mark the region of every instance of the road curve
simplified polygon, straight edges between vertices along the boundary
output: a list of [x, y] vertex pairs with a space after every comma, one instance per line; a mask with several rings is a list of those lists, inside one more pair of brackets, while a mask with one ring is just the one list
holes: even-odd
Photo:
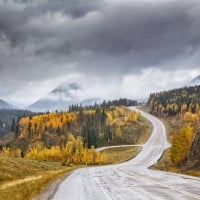
[[[51, 200], [152, 200], [192, 200], [196, 199], [200, 200], [200, 178], [177, 174], [152, 170], [148, 168], [158, 160], [164, 151], [169, 145], [166, 138], [166, 131], [162, 122], [155, 117], [141, 111], [140, 111], [143, 116], [150, 120], [153, 126], [153, 131], [147, 143], [143, 145], [142, 151], [133, 159], [127, 162], [116, 165], [97, 167], [90, 167], [82, 169], [79, 169], [75, 171], [61, 183]], [[136, 108], [130, 108], [136, 110]]]

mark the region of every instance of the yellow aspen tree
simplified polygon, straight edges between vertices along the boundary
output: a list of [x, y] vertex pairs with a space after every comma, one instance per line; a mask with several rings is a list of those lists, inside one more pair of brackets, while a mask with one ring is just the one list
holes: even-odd
[[171, 141], [172, 146], [171, 147], [170, 151], [171, 157], [172, 162], [176, 165], [178, 165], [186, 159], [187, 155], [188, 152], [192, 142], [193, 135], [193, 131], [190, 125], [185, 125], [174, 135]]

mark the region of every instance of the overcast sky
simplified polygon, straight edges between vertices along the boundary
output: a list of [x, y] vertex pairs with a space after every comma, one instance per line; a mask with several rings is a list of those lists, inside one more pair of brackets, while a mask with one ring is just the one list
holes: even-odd
[[82, 98], [96, 97], [107, 98], [127, 97], [135, 99], [148, 97], [150, 92], [183, 86], [193, 78], [200, 74], [200, 0], [195, 0], [0, 0], [0, 98], [7, 100], [17, 105], [27, 105], [46, 95], [50, 91], [63, 82], [77, 82], [85, 92]]

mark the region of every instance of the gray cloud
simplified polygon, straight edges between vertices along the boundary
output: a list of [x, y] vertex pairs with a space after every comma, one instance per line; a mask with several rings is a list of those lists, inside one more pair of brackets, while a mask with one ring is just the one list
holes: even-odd
[[[55, 0], [57, 1], [51, 0], [43, 0], [39, 1], [33, 0], [14, 0], [8, 1], [0, 0], [0, 28], [1, 32], [4, 32], [14, 45], [26, 41], [29, 36], [42, 36], [41, 31], [37, 29], [31, 29], [29, 26], [29, 22], [33, 19], [49, 14], [49, 15], [53, 15], [54, 13], [59, 12], [64, 15], [72, 17], [74, 19], [82, 17], [88, 13], [97, 10], [101, 9], [103, 5], [102, 1], [96, 0], [91, 1], [89, 0]], [[45, 24], [42, 25], [45, 26]], [[47, 35], [42, 35], [45, 36]]]
[[103, 16], [103, 20], [97, 23], [96, 27], [91, 27], [92, 31], [87, 34], [86, 38], [81, 38], [80, 46], [75, 42], [74, 46], [96, 52], [102, 52], [109, 55], [123, 56], [126, 55], [129, 61], [140, 67], [147, 66], [156, 65], [180, 55], [186, 54], [189, 55], [188, 48], [191, 48], [191, 51], [196, 51], [199, 47], [200, 37], [199, 39], [200, 34], [193, 34], [196, 32], [200, 33], [198, 28], [195, 24], [199, 21], [199, 17], [198, 13], [195, 19], [193, 17], [188, 11], [190, 4], [180, 5], [177, 2], [169, 5], [157, 5], [153, 6], [145, 5], [129, 5], [115, 8]]
[[94, 1], [88, 0], [66, 0], [68, 1], [63, 0], [51, 1], [53, 0], [48, 0], [48, 2], [42, 6], [41, 5], [40, 10], [45, 11], [54, 11], [52, 12], [60, 11], [68, 15], [70, 15], [74, 18], [82, 17], [83, 16], [92, 11], [99, 10], [103, 5], [102, 1], [100, 0], [92, 0]]
[[111, 75], [120, 81], [129, 73], [141, 74], [149, 68], [160, 69], [167, 71], [174, 69], [198, 69], [198, 64], [200, 60], [200, 2], [196, 0], [152, 1], [126, 1], [119, 3], [115, 3], [109, 0], [59, 0], [55, 1], [51, 0], [9, 0], [11, 1], [0, 0], [0, 82], [4, 81], [11, 92], [17, 85], [20, 87], [28, 82], [40, 81], [60, 76], [78, 73], [87, 76], [98, 76], [100, 79], [108, 81]]

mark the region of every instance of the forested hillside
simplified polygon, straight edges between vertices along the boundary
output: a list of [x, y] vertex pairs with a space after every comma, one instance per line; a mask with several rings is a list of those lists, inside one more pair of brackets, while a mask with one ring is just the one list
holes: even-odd
[[[114, 106], [124, 106], [128, 107], [133, 106], [137, 106], [137, 102], [136, 100], [132, 100], [124, 98], [119, 98], [121, 99], [117, 99], [110, 101], [112, 100], [106, 101], [104, 100], [101, 104], [97, 104], [95, 103], [94, 105], [84, 106], [85, 109], [96, 109], [98, 107], [104, 108], [104, 109]], [[69, 106], [69, 111], [79, 111], [82, 106], [81, 104], [71, 104], [73, 105]]]
[[[86, 162], [90, 164], [96, 164], [105, 162], [105, 155], [95, 152], [94, 147], [122, 144], [135, 144], [149, 129], [149, 124], [139, 113], [132, 111], [121, 104], [130, 105], [135, 105], [135, 101], [131, 101], [124, 99], [114, 101], [103, 102], [103, 104], [86, 107], [82, 107], [81, 105], [72, 105], [68, 111], [61, 111], [42, 113], [28, 116], [24, 116], [20, 118], [13, 128], [14, 135], [14, 139], [1, 147], [3, 152], [7, 154], [19, 157], [24, 157], [32, 159], [37, 159], [59, 161], [66, 163], [80, 164]], [[113, 105], [122, 105], [117, 107]]]
[[168, 160], [166, 165], [169, 167], [175, 166], [183, 170], [192, 169], [200, 169], [200, 145], [199, 141], [200, 129], [199, 130], [200, 124], [200, 86], [196, 86], [192, 87], [186, 87], [178, 89], [151, 94], [148, 103], [152, 113], [158, 116], [163, 118], [167, 123], [170, 136], [170, 141], [172, 145], [169, 151], [169, 156], [170, 160]]
[[15, 127], [17, 124], [17, 122], [20, 117], [33, 115], [34, 113], [31, 112], [26, 110], [22, 110], [6, 109], [0, 109], [0, 137], [9, 132], [10, 131], [14, 131]]
[[196, 113], [199, 109], [200, 101], [200, 86], [196, 86], [192, 87], [185, 87], [183, 88], [160, 92], [151, 94], [149, 99], [148, 102], [149, 107], [150, 105], [151, 111], [152, 113], [157, 115], [160, 116], [168, 116], [180, 114], [184, 113], [188, 111], [192, 113]]
[[27, 145], [27, 147], [23, 146], [21, 147], [25, 149], [30, 145], [28, 144], [38, 141], [42, 142], [46, 147], [51, 148], [51, 146], [57, 145], [61, 146], [65, 144], [68, 139], [68, 134], [72, 133], [75, 137], [80, 136], [83, 140], [86, 146], [89, 148], [92, 146], [98, 147], [97, 146], [125, 143], [123, 144], [131, 143], [135, 143], [140, 133], [145, 130], [145, 124], [142, 123], [142, 119], [139, 113], [127, 110], [125, 107], [113, 107], [105, 109], [100, 108], [92, 109], [85, 109], [80, 107], [78, 111], [49, 113], [28, 117], [24, 117], [20, 119], [15, 131], [17, 140], [19, 142], [26, 140], [22, 143]]

